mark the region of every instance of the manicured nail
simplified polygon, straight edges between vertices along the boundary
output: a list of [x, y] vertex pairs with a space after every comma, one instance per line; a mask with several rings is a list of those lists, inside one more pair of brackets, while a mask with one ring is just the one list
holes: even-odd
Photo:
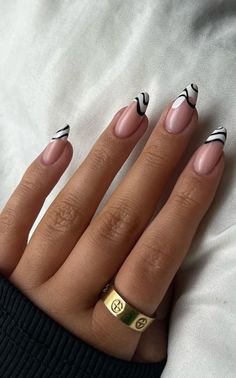
[[117, 137], [123, 138], [127, 137], [134, 133], [138, 128], [142, 120], [147, 108], [149, 101], [149, 94], [145, 92], [141, 92], [138, 96], [134, 98], [130, 104], [126, 109], [119, 119], [114, 130]]
[[45, 165], [50, 165], [56, 162], [62, 153], [65, 147], [69, 134], [70, 130], [70, 126], [68, 125], [63, 128], [58, 130], [53, 137], [52, 137], [50, 142], [44, 151], [42, 155], [41, 160]]
[[196, 84], [189, 84], [176, 99], [172, 105], [167, 115], [165, 122], [165, 127], [169, 132], [174, 133], [179, 133], [183, 131], [188, 125], [193, 113], [197, 101], [198, 93], [198, 88]]
[[205, 142], [199, 149], [194, 160], [193, 165], [195, 171], [200, 174], [203, 175], [209, 174], [213, 169], [217, 163], [222, 153], [227, 136], [227, 130], [223, 127], [219, 127], [207, 138]]

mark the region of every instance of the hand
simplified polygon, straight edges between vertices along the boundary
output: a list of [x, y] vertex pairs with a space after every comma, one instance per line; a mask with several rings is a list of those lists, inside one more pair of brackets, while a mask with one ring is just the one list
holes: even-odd
[[[197, 113], [195, 106], [197, 95], [197, 87], [193, 85], [187, 87], [172, 105], [166, 107], [139, 157], [98, 214], [93, 216], [108, 187], [136, 144], [148, 127], [148, 120], [145, 114], [148, 98], [147, 94], [141, 94], [126, 108], [121, 109], [98, 139], [86, 158], [49, 207], [28, 242], [29, 232], [47, 196], [56, 184], [71, 160], [73, 152], [72, 146], [67, 140], [69, 126], [56, 133], [55, 139], [30, 165], [0, 214], [0, 273], [4, 275], [41, 309], [75, 335], [97, 348], [111, 355], [126, 360], [156, 362], [166, 357], [168, 304], [170, 303], [172, 281], [189, 248], [200, 222], [212, 202], [224, 169], [224, 159], [223, 148], [227, 131], [223, 128], [214, 131], [205, 144], [196, 151], [179, 177], [169, 198], [157, 216], [149, 223], [161, 196], [191, 137], [196, 129]], [[150, 315], [156, 310], [157, 319], [142, 333], [132, 329], [111, 314], [100, 297], [101, 291], [114, 277], [116, 290], [132, 305], [145, 314]]]

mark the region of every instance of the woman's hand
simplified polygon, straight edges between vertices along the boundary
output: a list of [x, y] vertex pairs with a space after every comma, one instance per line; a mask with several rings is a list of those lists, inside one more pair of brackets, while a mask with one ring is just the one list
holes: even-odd
[[[226, 130], [222, 128], [214, 131], [205, 144], [196, 151], [181, 174], [169, 198], [157, 216], [149, 224], [159, 200], [192, 135], [196, 129], [197, 113], [195, 106], [197, 95], [197, 86], [189, 85], [172, 105], [167, 106], [140, 155], [100, 212], [93, 218], [98, 205], [115, 176], [148, 126], [148, 118], [144, 115], [148, 101], [148, 94], [141, 94], [126, 108], [120, 110], [99, 138], [86, 158], [62, 190], [51, 204], [28, 242], [29, 232], [47, 196], [56, 184], [70, 162], [73, 152], [71, 144], [67, 140], [69, 126], [56, 133], [55, 139], [31, 164], [3, 209], [0, 218], [0, 273], [4, 275], [41, 309], [71, 332], [95, 347], [109, 354], [122, 359], [150, 362], [156, 362], [166, 357], [167, 341], [167, 323], [168, 305], [170, 301], [172, 280], [187, 252], [200, 222], [212, 202], [224, 168], [224, 155], [222, 151], [226, 137]], [[100, 298], [101, 291], [114, 277], [117, 290], [133, 306], [143, 313], [151, 315], [156, 310], [157, 319], [142, 333], [130, 328], [110, 313]]]

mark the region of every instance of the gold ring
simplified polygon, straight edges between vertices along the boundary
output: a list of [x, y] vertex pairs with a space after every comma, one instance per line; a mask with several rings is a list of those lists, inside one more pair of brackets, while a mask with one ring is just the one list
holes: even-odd
[[142, 332], [154, 321], [156, 317], [152, 316], [148, 316], [142, 313], [137, 309], [132, 306], [128, 303], [125, 300], [116, 290], [113, 283], [111, 284], [107, 284], [102, 291], [101, 298], [108, 309], [113, 315], [119, 319], [128, 326], [133, 329], [137, 331]]

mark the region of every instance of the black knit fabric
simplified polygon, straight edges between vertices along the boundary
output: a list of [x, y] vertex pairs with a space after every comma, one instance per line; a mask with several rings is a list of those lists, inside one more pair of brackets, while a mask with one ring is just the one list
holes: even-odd
[[4, 277], [0, 276], [0, 378], [18, 378], [63, 377], [70, 378], [74, 377], [93, 378], [126, 378], [142, 377], [149, 378], [158, 378], [163, 370], [166, 362], [166, 360], [159, 363], [146, 363], [130, 362], [113, 357], [98, 350], [76, 337], [52, 319], [37, 307]]

